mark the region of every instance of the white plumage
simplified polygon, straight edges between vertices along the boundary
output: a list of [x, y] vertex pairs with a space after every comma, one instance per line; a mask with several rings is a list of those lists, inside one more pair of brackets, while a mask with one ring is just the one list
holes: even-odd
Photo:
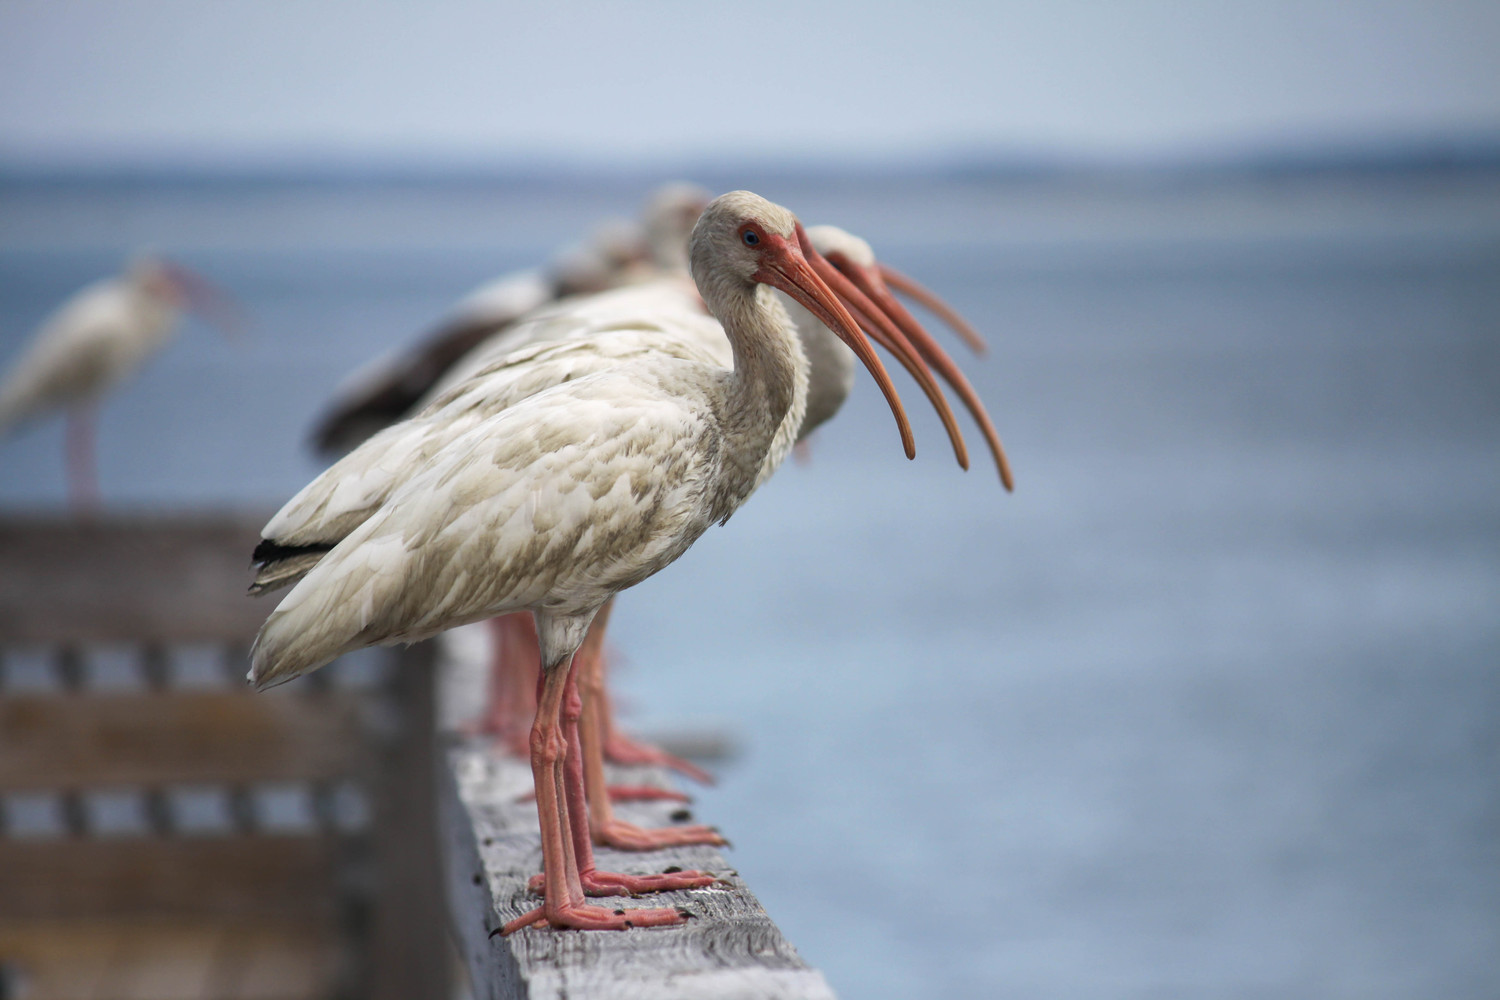
[[734, 192], [711, 203], [694, 229], [690, 257], [699, 292], [730, 337], [733, 367], [655, 352], [546, 388], [478, 421], [419, 462], [379, 508], [332, 548], [273, 612], [257, 639], [250, 676], [259, 687], [287, 680], [361, 645], [418, 639], [460, 623], [524, 609], [536, 616], [546, 681], [532, 738], [547, 883], [545, 907], [509, 924], [511, 930], [537, 922], [576, 927], [612, 927], [681, 921], [675, 910], [633, 910], [623, 917], [583, 903], [566, 802], [582, 792], [565, 777], [561, 709], [571, 659], [598, 608], [615, 592], [643, 580], [678, 557], [709, 525], [726, 520], [788, 451], [806, 405], [806, 362], [784, 309], [760, 285], [769, 283], [796, 296], [843, 335], [882, 384], [910, 453], [910, 433], [888, 378], [849, 316], [801, 255], [792, 214], [747, 192]]
[[66, 301], [43, 325], [0, 384], [0, 433], [24, 421], [58, 409], [68, 410], [67, 460], [70, 497], [78, 507], [92, 506], [98, 498], [93, 452], [95, 404], [104, 394], [135, 371], [170, 339], [183, 305], [191, 305], [230, 330], [237, 320], [226, 298], [202, 278], [180, 266], [148, 255], [137, 255], [123, 275], [91, 284]]
[[164, 264], [152, 257], [137, 257], [123, 275], [95, 282], [73, 295], [41, 327], [0, 384], [0, 430], [51, 411], [91, 403], [128, 376], [167, 342], [176, 324], [183, 301], [182, 293]]
[[[563, 306], [541, 310], [535, 318], [516, 326], [505, 339], [522, 345], [487, 363], [440, 394], [414, 418], [391, 425], [334, 464], [289, 501], [265, 527], [262, 536], [279, 548], [332, 547], [370, 517], [421, 464], [430, 460], [476, 426], [544, 390], [631, 363], [653, 358], [674, 359], [727, 367], [732, 359], [718, 322], [697, 309], [683, 307], [684, 299], [653, 286], [616, 291], [577, 301], [575, 311]], [[322, 551], [283, 555], [257, 574], [256, 593], [286, 583], [321, 558]]]
[[311, 437], [323, 451], [343, 451], [354, 447], [380, 429], [415, 412], [421, 401], [455, 364], [529, 314], [551, 302], [649, 280], [666, 273], [686, 275], [686, 238], [709, 195], [693, 185], [671, 184], [658, 189], [648, 202], [642, 224], [616, 220], [599, 227], [588, 240], [559, 254], [547, 267], [502, 276], [476, 289], [454, 305], [425, 338], [403, 349], [383, 356], [362, 367], [340, 385]]
[[[545, 389], [631, 361], [661, 356], [727, 367], [732, 364], [732, 349], [721, 324], [706, 312], [688, 279], [663, 279], [543, 306], [485, 341], [452, 366], [430, 393], [417, 415], [386, 428], [334, 464], [289, 501], [261, 532], [278, 556], [259, 572], [254, 592], [263, 592], [293, 581], [382, 505], [415, 465], [430, 458], [480, 422]], [[799, 441], [839, 410], [853, 383], [854, 354], [819, 319], [784, 293], [777, 293], [793, 322], [806, 357], [809, 384], [803, 418], [781, 430]], [[867, 243], [833, 226], [819, 226], [807, 231], [820, 253], [846, 256], [867, 267], [875, 264]], [[316, 546], [318, 551], [290, 553], [281, 550]], [[776, 468], [768, 461], [758, 482]]]

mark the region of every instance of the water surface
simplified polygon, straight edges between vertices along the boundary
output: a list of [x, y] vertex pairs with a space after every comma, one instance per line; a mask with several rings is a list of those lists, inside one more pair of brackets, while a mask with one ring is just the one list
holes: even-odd
[[[935, 418], [918, 417], [919, 460], [906, 463], [880, 398], [868, 384], [815, 440], [812, 463], [788, 467], [743, 510], [676, 565], [623, 598], [613, 623], [625, 698], [639, 724], [725, 726], [744, 748], [699, 808], [735, 841], [733, 858], [790, 937], [845, 997], [1493, 997], [1500, 975], [1499, 795], [1500, 725], [1500, 178], [1454, 175], [1354, 181], [1326, 178], [1235, 182], [727, 179], [869, 237], [883, 257], [936, 288], [991, 337], [991, 356], [965, 363], [1011, 448], [1019, 489], [1005, 497], [988, 469], [955, 470]], [[474, 283], [553, 251], [607, 213], [633, 212], [644, 185], [138, 183], [0, 187], [0, 363], [62, 297], [144, 242], [175, 253], [236, 292], [256, 318], [249, 343], [228, 346], [198, 324], [105, 405], [101, 477], [108, 502], [119, 507], [276, 506], [318, 471], [303, 435], [333, 385], [362, 360], [407, 338]], [[62, 503], [61, 428], [53, 420], [0, 443], [0, 503], [11, 510]]]

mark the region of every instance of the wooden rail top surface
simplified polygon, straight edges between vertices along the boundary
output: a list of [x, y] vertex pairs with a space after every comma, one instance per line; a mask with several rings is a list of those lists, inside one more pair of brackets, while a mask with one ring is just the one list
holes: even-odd
[[[593, 902], [610, 907], [670, 906], [688, 910], [694, 917], [681, 927], [601, 931], [526, 929], [504, 939], [489, 933], [539, 903], [526, 889], [526, 880], [540, 870], [541, 852], [535, 803], [525, 797], [532, 787], [529, 765], [515, 757], [495, 755], [480, 741], [450, 748], [439, 791], [450, 906], [455, 931], [470, 971], [476, 1000], [523, 997], [538, 1000], [834, 1000], [824, 976], [805, 964], [719, 850], [704, 845], [638, 853], [598, 849], [596, 859], [600, 869], [637, 873], [660, 872], [670, 865], [711, 871], [724, 877], [731, 886], [651, 895], [637, 899], [601, 898]], [[674, 802], [618, 803], [619, 818], [645, 826], [669, 826], [683, 805]], [[668, 785], [665, 774], [652, 768], [620, 768], [611, 770], [620, 783]]]
[[126, 641], [249, 641], [274, 605], [274, 598], [253, 600], [244, 593], [251, 580], [250, 557], [269, 513], [193, 513], [173, 514], [102, 513], [85, 518], [56, 514], [7, 514], [0, 517], [0, 643], [65, 643]]

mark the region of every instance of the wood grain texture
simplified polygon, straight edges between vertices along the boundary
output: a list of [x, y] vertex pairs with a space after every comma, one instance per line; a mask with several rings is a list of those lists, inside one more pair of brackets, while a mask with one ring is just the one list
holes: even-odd
[[256, 514], [216, 514], [144, 515], [103, 514], [82, 520], [49, 515], [8, 515], [0, 524], [0, 642], [51, 643], [170, 640], [176, 642], [249, 641], [272, 606], [244, 595], [251, 578], [249, 559], [267, 517]]
[[224, 837], [142, 837], [0, 840], [0, 918], [38, 919], [86, 914], [95, 917], [131, 914], [186, 915], [237, 914], [332, 915], [339, 899], [339, 858], [345, 845], [332, 836], [234, 836]]
[[338, 995], [341, 943], [321, 924], [282, 918], [274, 921], [141, 919], [113, 921], [82, 917], [71, 920], [0, 921], [0, 957], [24, 985], [21, 995], [30, 1000], [308, 1000]]
[[[504, 939], [489, 932], [538, 903], [526, 890], [526, 880], [540, 869], [541, 851], [534, 803], [524, 798], [532, 787], [529, 765], [515, 758], [495, 756], [480, 744], [466, 743], [450, 748], [440, 791], [444, 855], [454, 927], [473, 981], [476, 1000], [591, 1000], [730, 1000], [831, 1000], [833, 995], [821, 973], [807, 966], [718, 850], [704, 845], [636, 854], [600, 849], [599, 868], [637, 873], [660, 872], [670, 865], [713, 871], [730, 883], [729, 887], [667, 893], [634, 900], [617, 897], [597, 901], [612, 908], [673, 905], [695, 915], [685, 926], [605, 932], [528, 929]], [[634, 803], [617, 806], [620, 818], [647, 826], [667, 826], [680, 806], [674, 803]], [[618, 769], [617, 781], [667, 785], [665, 774], [651, 768]]]
[[[271, 998], [399, 996], [408, 1000], [448, 997], [436, 850], [430, 840], [432, 809], [418, 792], [431, 789], [430, 694], [404, 683], [395, 698], [368, 660], [341, 681], [327, 684], [327, 671], [283, 691], [256, 695], [226, 677], [274, 603], [248, 598], [249, 560], [265, 516], [198, 513], [176, 516], [106, 514], [84, 519], [11, 515], [0, 526], [0, 792], [57, 793], [68, 837], [0, 836], [0, 962], [19, 968], [34, 997], [157, 997]], [[256, 823], [249, 794], [264, 785], [313, 783], [314, 812], [331, 810], [333, 786], [364, 788], [383, 828], [347, 836]], [[167, 793], [227, 789], [231, 831], [164, 836]], [[144, 792], [145, 828], [127, 834], [84, 836], [83, 794]]]
[[396, 731], [374, 748], [380, 781], [375, 787], [374, 822], [370, 832], [375, 878], [371, 903], [366, 975], [356, 994], [368, 1000], [448, 1000], [451, 996], [451, 949], [445, 931], [442, 874], [438, 858], [436, 820], [434, 668], [432, 644], [420, 644], [401, 651], [390, 694], [402, 711]]
[[359, 695], [332, 691], [259, 695], [238, 691], [131, 694], [9, 695], [0, 701], [0, 791], [84, 788], [114, 785], [162, 786], [177, 783], [318, 780], [354, 775], [367, 770]]

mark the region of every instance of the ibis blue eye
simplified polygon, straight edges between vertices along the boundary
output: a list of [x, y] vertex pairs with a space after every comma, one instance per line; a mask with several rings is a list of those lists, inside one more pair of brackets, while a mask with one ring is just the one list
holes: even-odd
[[743, 234], [743, 240], [746, 245], [751, 246], [757, 245], [760, 241], [759, 237], [755, 232], [746, 230]]

